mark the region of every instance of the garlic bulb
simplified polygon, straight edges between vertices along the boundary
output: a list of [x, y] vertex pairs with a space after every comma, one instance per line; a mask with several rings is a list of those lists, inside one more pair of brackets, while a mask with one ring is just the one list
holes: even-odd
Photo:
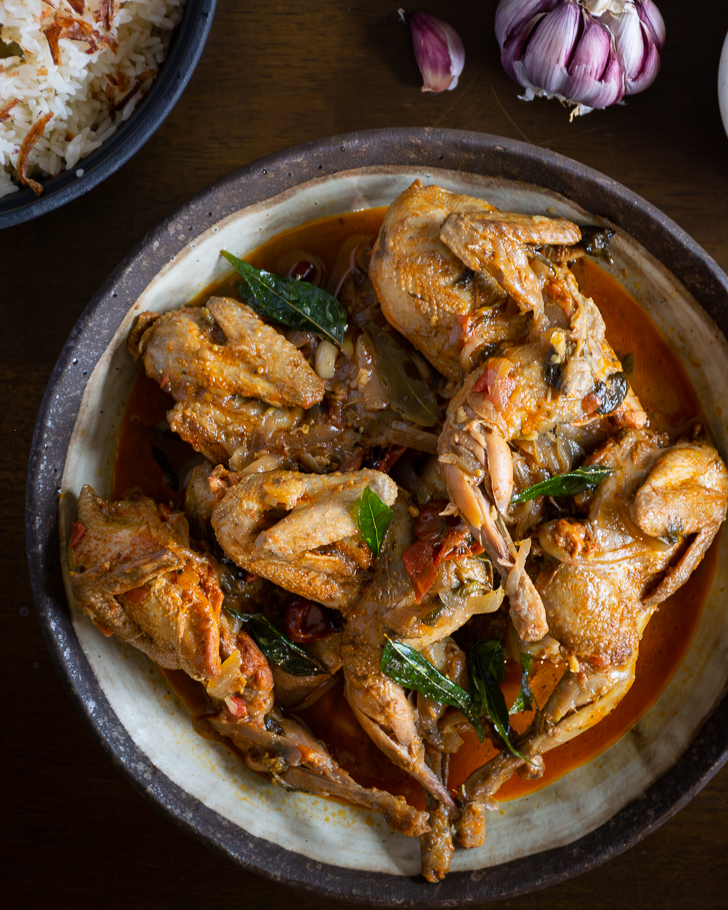
[[401, 19], [409, 23], [411, 30], [414, 54], [423, 79], [422, 92], [428, 91], [435, 94], [456, 88], [465, 63], [465, 53], [463, 43], [455, 29], [446, 22], [430, 14], [418, 12], [407, 14], [400, 8], [398, 12]]
[[500, 0], [495, 19], [496, 36], [501, 48], [501, 61], [508, 75], [526, 89], [523, 100], [531, 100], [536, 96], [555, 97], [573, 107], [572, 117], [619, 102], [624, 96], [642, 91], [653, 82], [660, 68], [660, 54], [665, 42], [665, 24], [653, 0]]

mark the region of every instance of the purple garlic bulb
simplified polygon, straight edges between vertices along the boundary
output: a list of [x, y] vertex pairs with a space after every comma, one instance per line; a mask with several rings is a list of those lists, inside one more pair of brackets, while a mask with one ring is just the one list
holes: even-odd
[[665, 42], [665, 24], [653, 0], [500, 0], [495, 19], [495, 33], [501, 49], [501, 61], [508, 75], [526, 89], [523, 98], [530, 101], [536, 96], [555, 97], [573, 107], [571, 117], [620, 102], [624, 96], [640, 92], [653, 82], [660, 68], [660, 54]]

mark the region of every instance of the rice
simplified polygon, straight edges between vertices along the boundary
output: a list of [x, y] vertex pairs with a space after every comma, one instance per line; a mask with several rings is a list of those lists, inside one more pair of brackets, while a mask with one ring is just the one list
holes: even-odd
[[[148, 89], [166, 55], [172, 31], [182, 18], [185, 0], [123, 0], [106, 4], [112, 11], [108, 30], [105, 26], [99, 0], [1, 0], [0, 5], [0, 38], [5, 45], [15, 41], [24, 51], [24, 59], [19, 56], [0, 58], [0, 197], [17, 191], [22, 183], [17, 171], [22, 143], [32, 126], [48, 113], [53, 115], [28, 155], [27, 176], [55, 176], [63, 170], [76, 168], [79, 161], [96, 149], [127, 120]], [[62, 37], [58, 42], [60, 65], [55, 65], [48, 35], [65, 23], [68, 30], [70, 18], [84, 22], [69, 26], [87, 34], [93, 29], [93, 41], [100, 46], [89, 55], [89, 42]]]

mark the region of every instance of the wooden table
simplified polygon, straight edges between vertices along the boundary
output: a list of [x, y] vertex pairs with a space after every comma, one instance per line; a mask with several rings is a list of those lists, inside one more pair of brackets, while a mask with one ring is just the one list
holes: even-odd
[[[152, 226], [203, 187], [241, 165], [289, 145], [355, 129], [397, 126], [434, 126], [484, 131], [524, 140], [575, 158], [625, 184], [671, 216], [728, 271], [728, 141], [720, 123], [716, 93], [717, 67], [728, 18], [725, 0], [702, 0], [699, 16], [664, 0], [668, 39], [661, 74], [652, 88], [621, 106], [573, 122], [556, 102], [524, 103], [501, 69], [493, 29], [494, 3], [420, 3], [420, 8], [447, 16], [465, 39], [468, 60], [458, 89], [436, 97], [421, 93], [407, 28], [397, 23], [396, 4], [359, 0], [354, 7], [327, 0], [311, 3], [287, 0], [260, 6], [221, 0], [204, 55], [181, 101], [147, 146], [113, 177], [73, 204], [0, 235], [0, 288], [7, 345], [0, 364], [0, 394], [6, 410], [0, 447], [3, 545], [0, 549], [5, 592], [2, 619], [10, 693], [4, 746], [5, 828], [3, 891], [25, 906], [61, 908], [197, 907], [203, 903], [273, 909], [292, 901], [301, 908], [346, 906], [276, 885], [241, 871], [180, 832], [148, 804], [111, 767], [67, 699], [42, 640], [31, 597], [23, 544], [24, 479], [31, 436], [43, 390], [62, 345], [81, 311], [116, 263]], [[619, 859], [567, 883], [505, 904], [509, 907], [592, 908], [726, 906], [724, 874], [728, 871], [728, 769], [724, 769], [679, 815]]]

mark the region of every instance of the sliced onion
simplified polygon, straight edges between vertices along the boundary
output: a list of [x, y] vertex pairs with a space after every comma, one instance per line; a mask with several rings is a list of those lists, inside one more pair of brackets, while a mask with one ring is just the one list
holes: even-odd
[[473, 595], [468, 598], [466, 603], [467, 611], [473, 614], [483, 614], [496, 612], [501, 605], [504, 598], [505, 592], [502, 587], [494, 591], [491, 591], [483, 595]]
[[513, 572], [519, 574], [525, 570], [525, 566], [526, 560], [530, 552], [532, 543], [531, 538], [526, 538], [518, 544], [518, 548], [513, 567]]
[[[239, 472], [243, 474], [262, 473], [274, 470], [280, 467], [284, 460], [283, 456], [275, 454], [266, 453], [253, 461]], [[237, 470], [234, 461], [236, 453], [230, 458], [230, 466], [232, 470]]]
[[437, 447], [438, 435], [416, 428], [402, 421], [392, 420], [387, 436], [391, 444], [404, 446], [433, 455], [437, 453]]
[[241, 682], [245, 682], [240, 678], [241, 656], [240, 652], [237, 648], [222, 664], [220, 675], [209, 681], [206, 684], [208, 694], [214, 698], [223, 699], [241, 692]]
[[315, 474], [323, 474], [328, 463], [328, 459], [324, 456], [315, 456], [309, 452], [300, 452], [299, 459], [302, 465]]

